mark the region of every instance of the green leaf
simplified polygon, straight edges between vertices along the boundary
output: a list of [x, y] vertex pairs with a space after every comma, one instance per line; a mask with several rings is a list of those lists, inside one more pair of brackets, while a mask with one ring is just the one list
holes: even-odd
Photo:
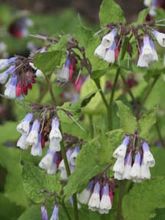
[[115, 102], [117, 103], [118, 109], [118, 115], [120, 119], [120, 126], [125, 132], [126, 133], [134, 133], [137, 128], [137, 123], [136, 119], [133, 114], [130, 108], [120, 101]]
[[58, 65], [59, 67], [62, 55], [62, 51], [57, 50], [59, 51], [46, 52], [37, 54], [34, 59], [33, 62], [34, 60], [34, 65], [39, 69], [45, 74], [54, 72]]
[[152, 177], [156, 177], [163, 176], [165, 177], [164, 161], [165, 159], [165, 150], [162, 148], [155, 147], [150, 149], [152, 149], [152, 152], [156, 162], [154, 167], [151, 170]]
[[129, 220], [149, 220], [151, 215], [154, 214], [156, 208], [164, 208], [165, 206], [165, 178], [159, 178], [148, 181], [146, 181], [143, 183], [137, 184], [133, 186], [133, 187], [125, 197], [124, 196], [122, 210], [123, 211], [124, 219]]
[[0, 194], [0, 205], [1, 209], [0, 214], [0, 219], [5, 220], [17, 220], [20, 215], [23, 211], [24, 210], [23, 207], [19, 206], [18, 206], [14, 203], [12, 202], [8, 199], [2, 194]]
[[100, 20], [100, 24], [102, 25], [106, 25], [110, 23], [116, 23], [125, 22], [124, 14], [122, 9], [121, 8], [114, 0], [103, 0], [101, 5], [100, 8], [99, 16]]
[[96, 175], [104, 170], [108, 164], [110, 164], [112, 160], [112, 153], [113, 151], [118, 145], [121, 141], [123, 134], [124, 133], [120, 130], [114, 130], [105, 135], [99, 136], [91, 141], [84, 145], [80, 153], [77, 158], [75, 171], [73, 173], [70, 177], [68, 182], [65, 188], [64, 187], [64, 192], [67, 199], [76, 192], [77, 192], [83, 189], [87, 184], [90, 179]]
[[152, 111], [145, 113], [138, 122], [139, 129], [139, 133], [140, 137], [145, 138], [143, 139], [148, 139], [148, 137], [150, 133], [150, 131], [153, 126], [156, 122], [156, 118], [155, 111]]
[[60, 183], [58, 179], [57, 175], [48, 175], [42, 170], [38, 167], [34, 166], [32, 163], [26, 162], [23, 167], [23, 181], [24, 189], [27, 195], [32, 201], [36, 203], [40, 203], [45, 201], [45, 195], [44, 191], [52, 193], [58, 193], [60, 190]]
[[32, 206], [25, 210], [25, 212], [17, 219], [20, 220], [41, 220], [41, 216], [40, 207], [39, 205], [34, 205]]
[[137, 24], [143, 24], [144, 23], [149, 12], [149, 11], [148, 7], [147, 9], [143, 9], [143, 10], [139, 12], [137, 22]]
[[23, 189], [22, 174], [22, 167], [20, 163], [21, 161], [20, 149], [15, 149], [14, 150], [13, 145], [15, 146], [15, 142], [19, 134], [17, 133], [16, 128], [16, 123], [10, 122], [2, 126], [0, 126], [0, 134], [2, 134], [0, 140], [0, 162], [1, 166], [7, 170], [7, 175], [5, 185], [5, 195], [10, 201], [14, 202], [18, 205], [25, 206], [27, 206], [27, 200]]

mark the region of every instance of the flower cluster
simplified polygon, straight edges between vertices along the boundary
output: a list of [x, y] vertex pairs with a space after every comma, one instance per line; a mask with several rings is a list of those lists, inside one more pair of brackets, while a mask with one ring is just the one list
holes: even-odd
[[135, 39], [137, 39], [137, 45], [139, 49], [139, 56], [137, 64], [137, 66], [142, 67], [148, 67], [152, 62], [157, 61], [158, 61], [158, 56], [155, 47], [153, 39], [154, 37], [160, 45], [160, 46], [165, 47], [165, 34], [163, 33], [158, 32], [157, 30], [153, 30], [149, 27], [146, 35], [145, 32], [142, 39], [140, 35], [137, 35], [137, 32], [141, 30], [140, 28], [136, 30], [127, 28], [125, 30], [122, 34], [122, 31], [123, 27], [111, 27], [110, 25], [111, 31], [103, 37], [101, 43], [95, 50], [94, 54], [109, 63], [114, 63], [117, 59], [119, 55], [122, 43], [122, 38], [132, 31], [132, 35], [134, 35], [136, 31]]
[[60, 143], [62, 139], [62, 136], [59, 127], [59, 121], [57, 117], [55, 116], [55, 112], [53, 107], [46, 107], [38, 105], [32, 107], [34, 112], [35, 113], [28, 113], [23, 120], [19, 123], [17, 127], [17, 131], [21, 133], [21, 137], [19, 139], [16, 145], [22, 149], [27, 149], [30, 145], [31, 147], [31, 154], [34, 156], [41, 156], [42, 154], [42, 149], [45, 145], [45, 141], [46, 143], [49, 139], [49, 150], [55, 152], [61, 151], [60, 150]]
[[[46, 155], [40, 160], [39, 167], [45, 170], [49, 174], [55, 174], [59, 169], [61, 176], [61, 180], [67, 180], [67, 175], [64, 161], [61, 155], [61, 147], [60, 143], [62, 140], [62, 135], [60, 129], [60, 124], [58, 119], [55, 115], [54, 107], [46, 107], [36, 105], [38, 106], [33, 106], [33, 110], [37, 111], [37, 115], [34, 113], [28, 113], [24, 118], [17, 126], [17, 131], [21, 133], [21, 136], [17, 142], [17, 147], [25, 150], [31, 145], [31, 154], [34, 156], [42, 156], [42, 150], [48, 142], [48, 149]], [[80, 150], [80, 146], [74, 146], [72, 147], [68, 147], [66, 152], [67, 158], [71, 172], [73, 172], [75, 168], [75, 164], [77, 156]]]
[[67, 47], [66, 52], [67, 56], [65, 62], [63, 66], [57, 73], [57, 81], [63, 83], [71, 82], [73, 85], [77, 84], [79, 78], [84, 67], [86, 69], [88, 74], [89, 74], [91, 70], [91, 66], [89, 61], [86, 56], [84, 48], [79, 46], [79, 44], [76, 40], [72, 38], [67, 43]]
[[114, 183], [104, 176], [100, 176], [102, 177], [97, 177], [91, 180], [88, 185], [86, 189], [85, 189], [79, 194], [78, 198], [79, 202], [83, 204], [87, 204], [89, 209], [93, 211], [97, 211], [101, 214], [107, 214], [112, 207], [113, 198], [114, 194]]
[[113, 156], [113, 157], [117, 159], [113, 167], [114, 174], [114, 178], [120, 180], [126, 179], [131, 180], [134, 182], [141, 182], [142, 180], [149, 179], [151, 178], [150, 169], [151, 166], [152, 168], [155, 164], [155, 161], [151, 152], [149, 146], [147, 142], [138, 138], [136, 134], [132, 136], [125, 136], [125, 137], [121, 145], [114, 151]]
[[[55, 204], [53, 210], [52, 214], [50, 218], [50, 220], [59, 220], [59, 208], [57, 204]], [[48, 220], [49, 219], [48, 216], [47, 210], [45, 206], [43, 206], [45, 205], [41, 206], [41, 219], [44, 220]]]
[[37, 70], [33, 68], [32, 64], [30, 63], [28, 58], [22, 57], [12, 57], [8, 59], [1, 59], [0, 62], [0, 71], [2, 72], [0, 75], [0, 84], [5, 84], [5, 88], [4, 95], [9, 98], [11, 99], [18, 98], [23, 98], [23, 96], [27, 95], [28, 91], [28, 90], [32, 88], [33, 83], [35, 83], [36, 74]]

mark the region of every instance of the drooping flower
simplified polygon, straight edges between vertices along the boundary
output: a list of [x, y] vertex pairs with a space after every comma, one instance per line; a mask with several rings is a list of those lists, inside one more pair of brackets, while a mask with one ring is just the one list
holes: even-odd
[[59, 207], [56, 205], [55, 205], [53, 210], [52, 215], [50, 219], [51, 220], [59, 220]]
[[28, 134], [30, 130], [30, 124], [33, 118], [33, 114], [32, 113], [28, 113], [25, 117], [17, 126], [17, 131], [23, 134], [24, 133]]
[[70, 72], [70, 68], [71, 62], [69, 56], [66, 60], [66, 61], [64, 65], [61, 70], [60, 69], [57, 75], [57, 80], [60, 82], [68, 82], [69, 80]]
[[137, 65], [140, 67], [147, 67], [153, 62], [158, 60], [158, 56], [156, 51], [155, 48], [153, 41], [148, 37], [150, 36], [144, 36], [143, 41], [143, 45], [141, 49], [140, 54]]
[[24, 150], [28, 148], [29, 145], [26, 140], [28, 135], [25, 133], [23, 133], [17, 142], [17, 147], [18, 147]]
[[143, 163], [145, 164], [149, 167], [154, 167], [155, 165], [155, 160], [149, 148], [149, 146], [147, 142], [143, 142], [142, 146], [143, 152]]
[[153, 34], [157, 41], [160, 45], [160, 46], [165, 47], [165, 33], [162, 33], [158, 31], [154, 30], [153, 33]]
[[87, 188], [86, 188], [78, 195], [78, 199], [80, 203], [85, 204], [87, 204], [92, 193], [94, 185], [94, 180], [91, 180], [88, 184]]
[[125, 137], [121, 145], [117, 146], [119, 147], [115, 149], [117, 150], [114, 151], [113, 156], [114, 158], [123, 157], [124, 159], [127, 149], [128, 145], [130, 141], [130, 140], [129, 136], [125, 136]]
[[31, 148], [31, 154], [34, 156], [41, 156], [42, 154], [42, 149], [41, 138], [41, 134], [38, 135], [38, 140], [37, 144], [33, 144]]
[[114, 63], [115, 61], [116, 51], [115, 53], [116, 49], [116, 42], [114, 42], [107, 50], [106, 48], [106, 52], [105, 55], [104, 60], [109, 63]]
[[28, 58], [22, 57], [12, 57], [12, 58], [0, 60], [0, 71], [3, 71], [5, 67], [6, 70], [0, 74], [0, 82], [1, 84], [5, 84], [5, 89], [4, 93], [7, 97], [12, 99], [17, 98], [23, 98], [23, 96], [27, 95], [29, 89], [30, 90], [32, 88], [32, 84], [35, 83], [36, 74], [36, 70], [31, 66]]
[[95, 211], [99, 209], [100, 205], [100, 193], [101, 187], [99, 182], [96, 182], [93, 190], [93, 193], [92, 193], [88, 203], [88, 208], [93, 211]]
[[117, 30], [115, 27], [111, 32], [105, 35], [102, 39], [101, 43], [95, 50], [94, 55], [95, 55], [101, 58], [110, 63], [114, 63], [115, 61], [115, 53], [116, 45], [115, 38], [117, 34]]
[[39, 164], [39, 167], [47, 171], [48, 174], [52, 174], [56, 173], [57, 170], [61, 160], [62, 159], [61, 156], [60, 152], [53, 152], [55, 151], [48, 150], [47, 154], [43, 157]]
[[50, 149], [56, 151], [60, 151], [60, 142], [62, 139], [61, 130], [60, 132], [59, 126], [59, 122], [58, 118], [53, 118], [52, 121], [51, 126], [51, 130], [49, 134], [50, 143], [49, 146]]
[[112, 202], [110, 197], [110, 193], [109, 184], [107, 183], [104, 185], [103, 186], [101, 192], [101, 199], [100, 203], [99, 212], [101, 214], [107, 214], [112, 207]]
[[135, 155], [135, 159], [133, 165], [131, 169], [130, 175], [131, 179], [135, 182], [140, 182], [141, 180], [141, 156], [139, 152]]
[[36, 145], [38, 143], [39, 131], [40, 127], [40, 123], [38, 119], [35, 119], [33, 123], [29, 134], [28, 135], [27, 139], [26, 140], [29, 145]]
[[116, 35], [117, 35], [117, 29], [115, 28], [113, 29], [112, 30], [112, 31], [105, 35], [102, 39], [101, 43], [104, 47], [108, 48], [112, 46], [114, 44]]
[[48, 220], [48, 215], [46, 207], [43, 205], [41, 207], [41, 219], [44, 220]]

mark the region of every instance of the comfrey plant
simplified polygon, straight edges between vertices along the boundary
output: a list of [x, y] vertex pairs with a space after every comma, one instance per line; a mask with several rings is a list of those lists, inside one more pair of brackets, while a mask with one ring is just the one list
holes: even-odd
[[[143, 12], [135, 23], [128, 24], [119, 5], [114, 0], [103, 0], [99, 13], [101, 29], [96, 35], [90, 29], [81, 26], [75, 36], [63, 35], [52, 37], [37, 35], [31, 35], [39, 40], [44, 40], [43, 47], [32, 54], [27, 58], [18, 56], [0, 60], [0, 82], [5, 88], [3, 97], [16, 99], [16, 113], [20, 120], [15, 129], [20, 135], [15, 143], [17, 148], [15, 157], [10, 155], [10, 161], [14, 157], [14, 162], [18, 159], [16, 169], [19, 176], [19, 190], [23, 189], [24, 196], [29, 198], [29, 203], [38, 204], [42, 208], [34, 207], [34, 213], [27, 208], [25, 215], [29, 212], [30, 219], [55, 220], [103, 219], [126, 220], [140, 219], [149, 220], [156, 208], [164, 208], [165, 186], [164, 171], [160, 168], [164, 161], [164, 153], [165, 141], [162, 131], [164, 123], [164, 100], [162, 96], [164, 89], [164, 64], [162, 53], [165, 43], [165, 37], [164, 30], [160, 29], [163, 25], [163, 19], [156, 21], [156, 15], [151, 21], [146, 21], [147, 10]], [[11, 164], [5, 168], [11, 173]], [[1, 149], [3, 154], [9, 150]], [[13, 131], [14, 140], [17, 136]]]

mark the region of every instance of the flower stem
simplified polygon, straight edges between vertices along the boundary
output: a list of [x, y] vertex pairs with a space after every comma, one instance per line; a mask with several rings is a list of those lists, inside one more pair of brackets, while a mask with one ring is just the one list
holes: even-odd
[[109, 108], [109, 106], [104, 94], [101, 87], [100, 83], [101, 82], [94, 79], [94, 81], [98, 89], [104, 104], [107, 109]]
[[117, 83], [119, 76], [120, 72], [120, 68], [117, 68], [117, 69], [114, 81], [112, 90], [109, 103], [108, 113], [109, 125], [109, 127], [110, 131], [113, 127], [112, 115], [113, 113], [113, 104], [115, 92], [117, 84]]
[[150, 94], [158, 79], [159, 79], [159, 75], [155, 76], [155, 77], [151, 84], [146, 91], [146, 94], [145, 92], [144, 97], [141, 102], [141, 106], [145, 106], [144, 105]]
[[122, 213], [122, 202], [125, 191], [125, 182], [123, 181], [119, 181], [119, 193], [118, 202], [117, 211], [116, 220], [124, 220]]
[[161, 144], [164, 149], [165, 147], [165, 143], [161, 133], [161, 130], [159, 125], [158, 118], [155, 125], [158, 136]]

